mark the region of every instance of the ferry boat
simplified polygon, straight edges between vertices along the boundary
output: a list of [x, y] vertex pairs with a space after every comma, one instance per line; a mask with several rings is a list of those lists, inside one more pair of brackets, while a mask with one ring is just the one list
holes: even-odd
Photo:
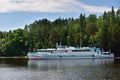
[[28, 58], [31, 60], [37, 60], [37, 59], [41, 60], [56, 59], [72, 59], [87, 58], [114, 58], [114, 54], [109, 52], [103, 52], [99, 49], [101, 48], [91, 47], [82, 47], [78, 48], [72, 47], [65, 47], [57, 46], [56, 48], [52, 48], [42, 49], [38, 49], [38, 51], [36, 52], [28, 52]]

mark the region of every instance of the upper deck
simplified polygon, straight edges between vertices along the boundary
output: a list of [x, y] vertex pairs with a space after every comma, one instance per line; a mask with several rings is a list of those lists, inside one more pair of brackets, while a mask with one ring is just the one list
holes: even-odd
[[66, 52], [84, 52], [95, 51], [100, 52], [100, 49], [99, 48], [91, 47], [82, 47], [80, 48], [76, 47], [78, 48], [72, 47], [59, 47], [57, 48], [52, 48], [42, 49], [38, 49], [38, 52], [54, 52], [58, 51], [61, 52], [59, 51], [63, 52], [61, 51]]

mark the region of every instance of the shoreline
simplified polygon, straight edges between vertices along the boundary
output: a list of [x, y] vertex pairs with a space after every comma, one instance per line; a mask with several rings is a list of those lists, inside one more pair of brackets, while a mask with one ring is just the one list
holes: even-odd
[[26, 56], [22, 56], [18, 57], [20, 56], [8, 57], [3, 57], [5, 56], [1, 57], [0, 58], [1, 59], [20, 59], [25, 58], [23, 59], [28, 59], [28, 57]]
[[[25, 58], [23, 59], [28, 59], [28, 56], [22, 56], [18, 57], [20, 56], [7, 57], [1, 56], [0, 59], [20, 59]], [[120, 57], [116, 57], [113, 59], [120, 59]]]
[[116, 57], [113, 59], [120, 59], [120, 57]]

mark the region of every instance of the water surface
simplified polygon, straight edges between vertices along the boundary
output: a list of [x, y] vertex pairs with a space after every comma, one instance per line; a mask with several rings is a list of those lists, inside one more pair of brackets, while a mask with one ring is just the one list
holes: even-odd
[[120, 78], [120, 64], [119, 62], [120, 60], [114, 61], [114, 59], [78, 59], [60, 60], [36, 60], [18, 59], [0, 59], [0, 80], [119, 80]]

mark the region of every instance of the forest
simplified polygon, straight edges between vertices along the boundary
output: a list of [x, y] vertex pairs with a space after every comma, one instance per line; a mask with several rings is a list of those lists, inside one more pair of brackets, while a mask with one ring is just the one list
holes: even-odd
[[81, 45], [82, 46], [94, 46], [99, 47], [104, 51], [111, 51], [115, 56], [119, 56], [120, 58], [120, 7], [116, 12], [112, 6], [111, 11], [105, 12], [100, 16], [98, 16], [95, 14], [91, 14], [86, 17], [84, 13], [83, 15], [82, 12], [79, 17], [75, 19], [73, 18], [61, 18], [61, 17], [53, 21], [51, 21], [45, 18], [43, 19], [37, 20], [32, 23], [28, 25], [25, 25], [24, 29], [18, 29], [6, 32], [0, 31], [0, 56], [25, 56], [28, 52], [29, 51], [37, 51], [37, 49], [42, 48], [54, 48], [56, 44], [56, 43], [69, 46], [74, 46], [76, 47]]

